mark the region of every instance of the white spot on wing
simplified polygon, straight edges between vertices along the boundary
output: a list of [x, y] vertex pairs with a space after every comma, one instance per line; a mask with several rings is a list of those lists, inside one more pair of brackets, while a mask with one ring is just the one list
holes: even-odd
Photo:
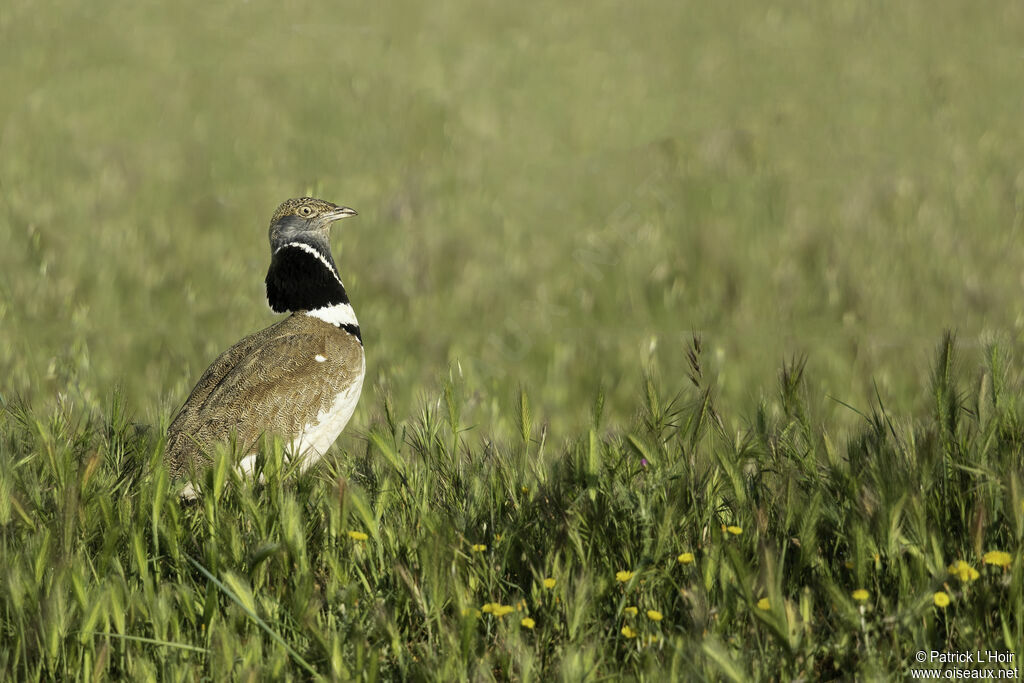
[[307, 312], [307, 315], [318, 318], [338, 327], [349, 324], [354, 325], [358, 325], [358, 321], [350, 304], [334, 304], [336, 305], [327, 306]]
[[315, 356], [315, 360], [320, 363], [325, 362], [327, 358], [322, 355], [318, 354]]

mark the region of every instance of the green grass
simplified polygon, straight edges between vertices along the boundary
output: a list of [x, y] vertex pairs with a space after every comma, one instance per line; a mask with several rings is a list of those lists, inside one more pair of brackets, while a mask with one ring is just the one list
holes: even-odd
[[[993, 346], [976, 378], [958, 373], [953, 343], [943, 341], [927, 393], [933, 406], [922, 419], [906, 420], [876, 405], [850, 439], [840, 442], [814, 413], [820, 398], [808, 392], [801, 361], [780, 371], [777, 412], [763, 406], [746, 430], [729, 431], [694, 347], [692, 384], [671, 395], [650, 377], [640, 416], [629, 430], [605, 428], [599, 399], [590, 426], [565, 443], [552, 444], [526, 392], [520, 395], [516, 437], [497, 442], [462, 422], [466, 386], [456, 378], [406, 420], [386, 410], [372, 422], [363, 445], [302, 476], [290, 471], [279, 444], [267, 444], [262, 464], [266, 485], [236, 478], [225, 450], [204, 480], [201, 503], [185, 506], [170, 493], [158, 435], [131, 422], [118, 403], [89, 418], [64, 405], [45, 418], [9, 404], [1, 414], [0, 525], [6, 578], [0, 589], [1, 668], [17, 680], [124, 677], [132, 680], [317, 676], [374, 680], [572, 680], [617, 678], [816, 679], [905, 675], [917, 650], [1018, 652], [1024, 632], [1021, 543], [1024, 532], [1024, 502], [1019, 465], [1024, 437], [1020, 369]], [[960, 581], [948, 567], [962, 559], [980, 572], [976, 580]], [[983, 554], [994, 549], [1011, 553], [1009, 569], [983, 563]], [[938, 590], [952, 599], [944, 609], [932, 603]], [[496, 617], [495, 602], [512, 610]]]
[[[487, 1], [202, 4], [8, 0], [0, 5], [0, 533], [0, 671], [14, 678], [293, 676], [412, 678], [595, 678], [676, 670], [683, 677], [881, 677], [906, 670], [918, 646], [1020, 650], [1020, 381], [1024, 349], [1024, 138], [1020, 136], [1023, 4], [912, 0], [903, 3], [593, 2], [539, 8]], [[333, 235], [334, 250], [366, 339], [368, 374], [362, 401], [326, 466], [300, 478], [268, 447], [266, 487], [234, 480], [222, 458], [198, 507], [180, 506], [159, 464], [166, 422], [211, 359], [242, 336], [271, 323], [260, 288], [267, 263], [266, 225], [277, 202], [308, 191], [360, 210]], [[475, 616], [483, 604], [523, 601], [536, 626], [525, 630], [521, 614]], [[961, 363], [928, 359], [947, 328], [956, 331]], [[964, 586], [946, 570], [962, 558], [982, 573]], [[980, 562], [992, 548], [1014, 555], [1008, 572]], [[945, 583], [954, 602], [942, 612], [930, 600]]]

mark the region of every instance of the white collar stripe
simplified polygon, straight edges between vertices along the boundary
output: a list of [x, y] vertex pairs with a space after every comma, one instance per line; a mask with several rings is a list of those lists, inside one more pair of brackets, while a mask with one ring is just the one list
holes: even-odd
[[275, 254], [288, 247], [296, 247], [316, 257], [334, 276], [340, 284], [341, 280], [334, 266], [315, 248], [303, 242], [292, 242], [284, 245], [275, 252]]
[[359, 326], [351, 304], [335, 304], [306, 312], [306, 315], [317, 318], [336, 326], [341, 327], [345, 325], [352, 325]]

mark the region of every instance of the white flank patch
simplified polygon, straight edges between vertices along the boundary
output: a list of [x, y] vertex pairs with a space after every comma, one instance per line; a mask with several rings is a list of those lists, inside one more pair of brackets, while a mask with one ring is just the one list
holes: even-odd
[[333, 274], [338, 282], [341, 283], [340, 277], [333, 266], [330, 263], [318, 250], [307, 244], [300, 242], [293, 242], [285, 245], [278, 249], [276, 253], [287, 247], [297, 247], [316, 257]]
[[245, 476], [250, 476], [254, 473], [257, 454], [254, 453], [243, 457], [239, 463], [237, 470], [241, 474]]
[[322, 356], [324, 355], [316, 354], [315, 359], [318, 363], [322, 363], [326, 361], [326, 357]]
[[306, 312], [308, 315], [322, 320], [338, 327], [349, 324], [358, 326], [358, 322], [350, 304], [335, 304]]
[[360, 396], [365, 373], [365, 359], [364, 357], [360, 373], [350, 386], [336, 395], [330, 407], [318, 413], [315, 419], [306, 425], [293, 442], [293, 452], [304, 458], [299, 470], [304, 471], [318, 460], [329, 448], [341, 433], [352, 416]]

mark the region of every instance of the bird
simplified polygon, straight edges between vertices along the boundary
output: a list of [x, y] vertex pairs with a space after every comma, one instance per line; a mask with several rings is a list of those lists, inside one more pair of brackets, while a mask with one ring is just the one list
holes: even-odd
[[[210, 464], [209, 450], [218, 442], [227, 442], [233, 437], [244, 455], [237, 468], [242, 475], [253, 475], [259, 439], [265, 434], [282, 436], [293, 457], [301, 457], [300, 469], [307, 469], [327, 451], [349, 422], [360, 396], [366, 368], [361, 330], [332, 255], [329, 240], [332, 223], [358, 214], [354, 209], [309, 196], [286, 200], [274, 211], [269, 228], [271, 258], [265, 281], [267, 302], [272, 311], [288, 317], [244, 338], [222, 353], [205, 371], [169, 425], [164, 456], [171, 479], [181, 479], [197, 473]], [[185, 499], [195, 499], [198, 493], [190, 481], [179, 494]]]

